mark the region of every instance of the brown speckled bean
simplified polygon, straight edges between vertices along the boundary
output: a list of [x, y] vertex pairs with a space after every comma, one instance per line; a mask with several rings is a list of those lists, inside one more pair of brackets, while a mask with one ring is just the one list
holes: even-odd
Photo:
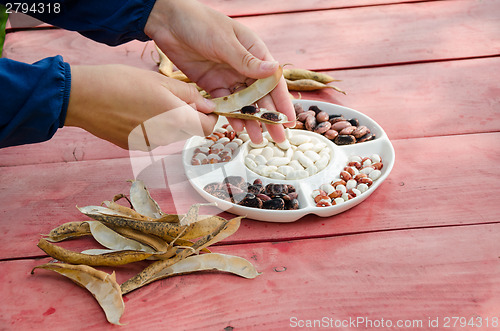
[[339, 134], [344, 135], [348, 135], [352, 134], [352, 132], [356, 130], [356, 127], [352, 126], [347, 126], [349, 127], [346, 127], [339, 132]]
[[310, 131], [313, 131], [316, 126], [316, 120], [315, 116], [309, 116], [305, 119], [304, 124], [306, 129]]
[[347, 121], [343, 120], [345, 121], [340, 121], [332, 124], [331, 129], [341, 132], [340, 131], [343, 129], [352, 125]]
[[338, 136], [338, 132], [334, 130], [330, 129], [324, 133], [324, 136], [328, 139], [333, 140]]
[[316, 118], [317, 122], [325, 122], [329, 120], [329, 116], [327, 112], [322, 111], [320, 112], [316, 115]]
[[330, 122], [326, 121], [320, 123], [314, 128], [314, 132], [319, 134], [323, 134], [329, 130], [330, 130], [331, 125]]
[[356, 139], [360, 138], [366, 134], [370, 132], [370, 130], [365, 126], [359, 126], [351, 133]]

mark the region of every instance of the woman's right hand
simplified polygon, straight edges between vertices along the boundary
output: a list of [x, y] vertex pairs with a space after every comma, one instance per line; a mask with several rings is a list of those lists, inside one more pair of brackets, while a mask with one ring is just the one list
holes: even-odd
[[97, 136], [125, 149], [146, 150], [188, 138], [194, 135], [207, 135], [211, 133], [217, 121], [217, 116], [211, 113], [215, 108], [213, 103], [203, 98], [194, 86], [164, 76], [158, 73], [122, 65], [100, 65], [98, 66], [72, 66], [71, 70], [72, 74], [71, 93], [65, 122], [65, 126], [77, 126]]

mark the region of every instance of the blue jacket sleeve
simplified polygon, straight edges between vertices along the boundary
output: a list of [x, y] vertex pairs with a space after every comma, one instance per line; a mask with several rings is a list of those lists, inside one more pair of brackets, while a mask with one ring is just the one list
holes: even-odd
[[[93, 40], [113, 46], [118, 45], [133, 40], [147, 41], [149, 38], [143, 31], [148, 18], [156, 0], [25, 0], [21, 2], [29, 4], [30, 9], [32, 4], [35, 10], [25, 13], [40, 20], [68, 30], [76, 31]], [[7, 0], [0, 0], [1, 5], [8, 2], [13, 3], [13, 1]], [[44, 11], [36, 10], [36, 8], [44, 8]], [[47, 6], [50, 2], [51, 6]]]
[[31, 65], [3, 58], [0, 59], [0, 148], [44, 141], [50, 139], [58, 129], [64, 125], [71, 84], [69, 64], [64, 62], [61, 56], [44, 59]]

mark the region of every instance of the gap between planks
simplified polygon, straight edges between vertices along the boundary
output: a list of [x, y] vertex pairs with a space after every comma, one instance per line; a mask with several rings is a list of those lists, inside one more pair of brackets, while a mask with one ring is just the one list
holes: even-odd
[[[489, 225], [500, 224], [500, 221], [496, 221], [492, 222], [475, 223], [459, 224], [454, 224], [434, 225], [415, 227], [406, 227], [387, 229], [383, 229], [364, 231], [347, 232], [341, 234], [319, 235], [273, 239], [259, 240], [235, 240], [233, 241], [229, 240], [213, 244], [213, 247], [221, 246], [244, 245], [248, 245], [268, 243], [291, 243], [299, 241], [334, 238], [338, 238], [349, 237], [359, 235], [367, 235], [372, 234], [392, 232], [392, 233], [408, 231], [416, 231], [421, 230], [447, 228], [470, 227]], [[35, 260], [49, 258], [50, 256], [46, 254], [42, 254], [38, 255], [34, 255], [21, 257], [7, 258], [0, 258], [0, 263], [4, 262], [24, 260]]]

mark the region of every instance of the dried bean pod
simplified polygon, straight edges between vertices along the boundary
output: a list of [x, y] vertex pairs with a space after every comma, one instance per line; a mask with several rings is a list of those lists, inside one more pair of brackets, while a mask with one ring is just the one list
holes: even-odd
[[339, 135], [334, 139], [334, 143], [338, 145], [347, 145], [356, 143], [356, 139], [354, 136], [350, 135]]
[[321, 134], [323, 134], [330, 130], [331, 126], [331, 123], [327, 121], [323, 121], [325, 122], [322, 122], [317, 125], [316, 126], [313, 131], [316, 133]]

